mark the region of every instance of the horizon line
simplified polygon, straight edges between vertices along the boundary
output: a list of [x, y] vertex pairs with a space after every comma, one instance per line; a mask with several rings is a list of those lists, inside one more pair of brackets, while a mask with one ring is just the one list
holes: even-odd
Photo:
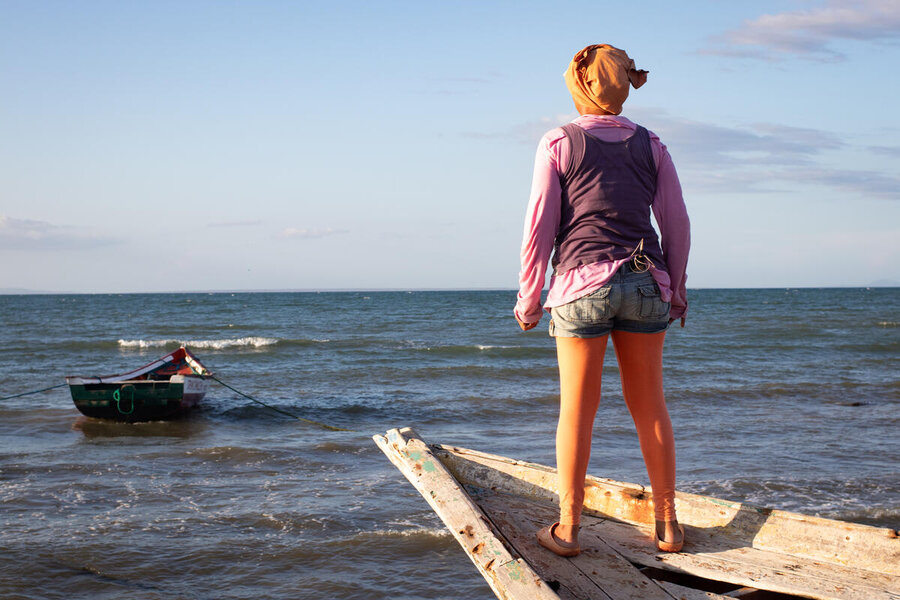
[[[235, 289], [179, 290], [106, 292], [102, 291], [91, 292], [34, 290], [26, 288], [0, 288], [0, 295], [8, 296], [25, 295], [125, 295], [156, 294], [242, 294], [265, 293], [351, 293], [444, 292], [448, 291], [457, 292], [476, 291], [517, 292], [518, 288], [486, 287], [424, 287], [422, 288], [281, 288]], [[749, 287], [728, 286], [718, 287], [713, 286], [689, 287], [686, 290], [752, 290], [779, 289], [785, 290], [796, 289], [859, 289], [882, 288], [900, 288], [900, 282], [891, 281], [884, 283], [873, 283], [865, 285], [797, 286], [771, 286]]]

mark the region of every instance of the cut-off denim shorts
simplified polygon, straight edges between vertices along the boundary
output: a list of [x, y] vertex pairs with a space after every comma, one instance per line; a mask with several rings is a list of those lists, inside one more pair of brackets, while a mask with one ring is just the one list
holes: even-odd
[[608, 335], [612, 330], [639, 333], [657, 333], [667, 329], [671, 304], [661, 300], [659, 288], [649, 271], [638, 272], [629, 261], [622, 265], [606, 284], [594, 292], [561, 306], [552, 308], [549, 335], [555, 337], [593, 338]]

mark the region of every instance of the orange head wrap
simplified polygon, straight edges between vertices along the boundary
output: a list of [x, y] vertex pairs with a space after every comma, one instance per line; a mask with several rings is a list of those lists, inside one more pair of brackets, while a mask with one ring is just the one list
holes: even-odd
[[610, 45], [600, 44], [588, 46], [575, 54], [564, 75], [566, 84], [573, 98], [576, 108], [580, 114], [619, 114], [629, 93], [629, 84], [636, 89], [642, 86], [646, 81], [648, 71], [636, 69], [634, 61], [628, 57], [627, 53]]

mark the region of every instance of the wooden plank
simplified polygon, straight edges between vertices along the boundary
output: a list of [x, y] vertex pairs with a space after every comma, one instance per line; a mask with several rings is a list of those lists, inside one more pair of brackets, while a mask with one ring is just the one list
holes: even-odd
[[574, 564], [573, 559], [561, 557], [545, 549], [538, 544], [535, 535], [536, 530], [548, 522], [553, 522], [555, 513], [551, 507], [533, 503], [520, 498], [494, 494], [486, 494], [473, 498], [496, 527], [502, 531], [506, 540], [532, 567], [538, 575], [562, 597], [567, 596], [575, 598], [599, 600], [614, 600], [604, 590], [602, 586]]
[[683, 586], [673, 583], [665, 581], [657, 581], [657, 583], [667, 591], [671, 596], [677, 600], [732, 600], [732, 597], [720, 595], [712, 592], [709, 592]]
[[[551, 598], [598, 598], [609, 600], [684, 596], [690, 600], [724, 597], [666, 582], [652, 582], [629, 563], [634, 563], [736, 585], [824, 600], [900, 600], [900, 542], [896, 531], [749, 506], [698, 495], [675, 493], [679, 516], [688, 533], [684, 552], [672, 554], [657, 553], [650, 534], [653, 515], [650, 491], [641, 486], [592, 477], [586, 482], [586, 510], [582, 517], [582, 555], [569, 560], [558, 557], [538, 546], [533, 531], [554, 519], [557, 500], [557, 482], [554, 468], [448, 446], [427, 446], [410, 431], [390, 431], [387, 439], [375, 435], [378, 444], [441, 516], [500, 598], [513, 598], [507, 583], [518, 578], [497, 576], [497, 569], [518, 562], [540, 588], [540, 577], [560, 583]], [[476, 506], [459, 484], [481, 488]], [[634, 593], [635, 582], [642, 583], [649, 591]], [[470, 530], [449, 525], [458, 521], [474, 527]], [[503, 530], [502, 534], [493, 529], [485, 513]], [[481, 552], [474, 552], [484, 536]], [[435, 480], [433, 473], [440, 470], [444, 473]]]
[[[700, 495], [676, 492], [676, 505], [680, 522], [687, 526], [715, 530], [724, 537], [730, 537], [736, 545], [772, 551], [872, 572], [900, 576], [900, 537], [895, 530], [833, 520], [742, 504]], [[556, 470], [549, 467], [451, 446], [435, 446], [435, 452], [459, 481], [478, 485], [551, 503], [559, 502]], [[584, 514], [613, 519], [637, 525], [651, 525], [654, 519], [651, 490], [638, 485], [589, 476], [586, 482]]]
[[759, 590], [753, 588], [747, 587], [743, 587], [728, 593], [727, 598], [744, 599], [751, 598], [759, 594]]
[[373, 437], [378, 446], [417, 489], [440, 517], [484, 577], [500, 600], [559, 600], [559, 596], [547, 586], [521, 557], [513, 556], [496, 536], [487, 519], [453, 477], [411, 429], [400, 430], [389, 430], [386, 437], [377, 435]]
[[[538, 529], [556, 520], [558, 516], [558, 510], [552, 506], [501, 493], [484, 493], [474, 496], [474, 500], [491, 520], [503, 533], [508, 542], [535, 570], [544, 580], [571, 592], [576, 597], [609, 600], [672, 600], [671, 596], [606, 544], [583, 545], [580, 556], [567, 559], [556, 555], [540, 546], [535, 535]], [[584, 517], [583, 525], [598, 520], [592, 517]]]
[[856, 569], [743, 546], [733, 538], [721, 535], [715, 529], [687, 528], [685, 548], [682, 553], [658, 553], [651, 543], [652, 529], [609, 520], [595, 522], [581, 533], [587, 539], [596, 536], [612, 546], [626, 558], [633, 563], [685, 573], [716, 581], [724, 581], [739, 585], [823, 600], [900, 600], [900, 578], [891, 575]]

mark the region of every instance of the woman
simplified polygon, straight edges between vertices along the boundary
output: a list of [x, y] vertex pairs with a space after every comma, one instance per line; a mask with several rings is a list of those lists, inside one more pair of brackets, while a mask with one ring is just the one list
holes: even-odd
[[[685, 272], [690, 242], [689, 223], [673, 161], [658, 137], [619, 115], [631, 86], [638, 88], [645, 83], [648, 71], [638, 70], [625, 52], [608, 45], [590, 45], [575, 55], [564, 76], [580, 116], [570, 124], [547, 132], [539, 144], [521, 254], [520, 289], [514, 315], [523, 331], [535, 327], [542, 316], [540, 300], [548, 260], [552, 253], [554, 271], [544, 308], [551, 313], [550, 333], [556, 340], [560, 377], [560, 413], [556, 438], [560, 507], [560, 521], [538, 531], [538, 541], [562, 557], [579, 554], [578, 534], [594, 417], [600, 401], [602, 369], [608, 338], [612, 337], [621, 376], [624, 399], [634, 420], [653, 492], [658, 549], [675, 553], [682, 548], [684, 533], [677, 521], [674, 503], [675, 469], [674, 439], [663, 392], [662, 353], [666, 327], [678, 318], [683, 328], [686, 312]], [[659, 226], [661, 241], [650, 223], [651, 209]]]

